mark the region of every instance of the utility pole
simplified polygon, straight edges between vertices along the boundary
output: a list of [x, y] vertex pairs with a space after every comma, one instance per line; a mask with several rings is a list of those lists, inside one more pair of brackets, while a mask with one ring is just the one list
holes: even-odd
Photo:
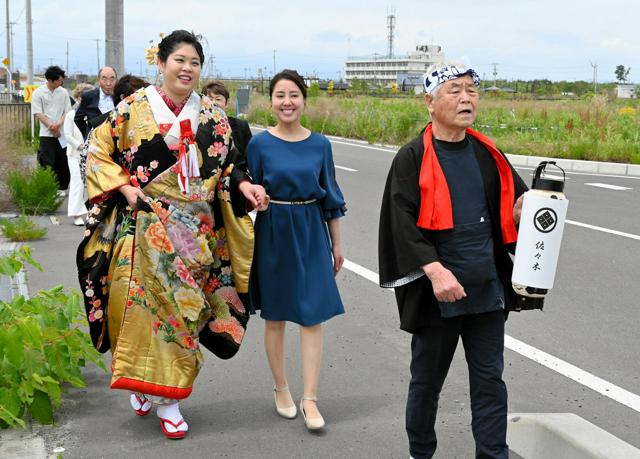
[[97, 74], [99, 74], [100, 68], [100, 57], [99, 44], [100, 40], [98, 37], [96, 40], [95, 38], [96, 43], [96, 47], [97, 67]]
[[124, 25], [123, 0], [105, 0], [105, 66], [109, 66], [113, 68], [118, 76], [123, 75], [125, 71], [124, 64]]
[[27, 60], [27, 81], [29, 85], [33, 84], [33, 54], [32, 31], [31, 1], [32, 0], [25, 0], [26, 18], [26, 30]]
[[[10, 14], [10, 8], [9, 10], [10, 1], [6, 0], [6, 58], [10, 59], [11, 47], [11, 35]], [[8, 75], [7, 86], [11, 77]], [[9, 69], [11, 68], [12, 62], [9, 62]]]
[[206, 67], [203, 70], [203, 76], [207, 77], [208, 79], [215, 78], [215, 66], [214, 61], [215, 57], [213, 54], [209, 54]]
[[12, 69], [14, 68], [14, 61], [13, 42], [14, 44], [13, 35], [14, 35], [13, 30], [13, 26], [17, 23], [13, 22], [9, 22], [10, 28], [10, 44], [9, 59], [10, 65], [9, 63], [9, 68]]
[[592, 66], [593, 70], [593, 75], [594, 93], [594, 97], [597, 93], [597, 71], [598, 65], [596, 62], [595, 64], [590, 61], [590, 65]]
[[493, 67], [494, 86], [495, 87], [497, 87], [497, 77], [498, 73], [497, 68], [498, 63], [492, 63]]

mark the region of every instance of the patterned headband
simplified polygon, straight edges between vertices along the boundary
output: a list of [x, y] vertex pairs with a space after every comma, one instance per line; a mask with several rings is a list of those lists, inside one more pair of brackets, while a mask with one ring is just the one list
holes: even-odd
[[445, 82], [450, 80], [459, 78], [466, 75], [470, 75], [472, 78], [475, 86], [479, 86], [480, 82], [480, 79], [476, 71], [471, 68], [461, 67], [452, 65], [450, 66], [444, 66], [435, 70], [429, 74], [425, 74], [423, 84], [425, 93], [432, 93], [436, 87]]

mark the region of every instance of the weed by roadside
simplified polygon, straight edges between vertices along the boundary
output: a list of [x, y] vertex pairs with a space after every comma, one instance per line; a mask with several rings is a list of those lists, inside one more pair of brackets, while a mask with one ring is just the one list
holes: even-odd
[[[61, 285], [51, 289], [37, 292], [30, 298], [19, 295], [8, 302], [0, 301], [0, 428], [20, 426], [26, 427], [25, 418], [27, 413], [33, 419], [44, 424], [52, 424], [54, 409], [60, 406], [66, 382], [78, 388], [86, 385], [81, 370], [89, 360], [105, 370], [100, 354], [95, 350], [87, 333], [80, 328], [87, 325], [82, 302], [78, 292], [67, 293]], [[32, 259], [29, 248], [23, 245], [19, 250], [0, 258], [0, 276], [14, 276], [28, 263], [40, 270], [40, 265]]]
[[10, 195], [20, 212], [29, 215], [50, 213], [55, 212], [65, 199], [58, 195], [58, 183], [54, 173], [50, 168], [42, 168], [38, 166], [34, 169], [30, 171], [15, 171], [9, 173], [7, 182], [9, 187]]
[[[504, 152], [514, 154], [558, 157], [562, 158], [633, 163], [640, 163], [640, 100], [609, 100], [605, 97], [599, 96], [584, 100], [537, 100], [503, 99], [483, 95], [474, 128], [490, 136]], [[361, 139], [374, 143], [402, 145], [417, 136], [430, 119], [422, 98], [401, 98], [385, 99], [365, 96], [347, 97], [321, 97], [308, 98], [302, 123], [311, 130], [330, 135]], [[252, 98], [247, 119], [252, 123], [267, 125], [275, 125], [275, 119], [271, 113], [268, 97], [256, 94]]]
[[18, 218], [13, 220], [4, 218], [0, 219], [0, 227], [4, 236], [11, 241], [16, 242], [22, 242], [39, 239], [43, 237], [47, 234], [47, 229], [40, 226], [33, 222], [30, 218], [25, 215], [22, 215]]

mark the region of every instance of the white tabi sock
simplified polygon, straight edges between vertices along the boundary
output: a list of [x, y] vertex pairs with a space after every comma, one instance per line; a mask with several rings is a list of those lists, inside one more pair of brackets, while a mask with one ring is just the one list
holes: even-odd
[[166, 405], [159, 405], [157, 409], [157, 416], [162, 419], [166, 419], [172, 422], [173, 424], [178, 425], [177, 429], [172, 425], [168, 423], [164, 423], [166, 430], [171, 433], [174, 433], [178, 431], [188, 431], [188, 424], [185, 422], [180, 423], [183, 419], [179, 409], [179, 403], [177, 402], [172, 404]]
[[[144, 394], [140, 393], [132, 393], [130, 396], [130, 404], [134, 410], [140, 410], [147, 411], [151, 409], [152, 403]], [[136, 394], [142, 401], [142, 403], [136, 398]]]

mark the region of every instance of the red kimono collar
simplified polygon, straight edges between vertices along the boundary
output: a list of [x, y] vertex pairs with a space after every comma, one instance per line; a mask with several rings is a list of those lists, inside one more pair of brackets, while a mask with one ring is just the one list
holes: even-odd
[[174, 114], [177, 118], [188, 101], [190, 96], [186, 97], [180, 104], [175, 104], [169, 96], [163, 91], [161, 87], [156, 86], [157, 91], [168, 107]]
[[[421, 200], [417, 226], [429, 230], [445, 230], [453, 228], [453, 215], [450, 194], [447, 182], [434, 149], [433, 142], [432, 124], [430, 122], [425, 129], [423, 137], [424, 149], [424, 154], [420, 170], [419, 181]], [[476, 139], [488, 150], [495, 162], [498, 170], [500, 185], [500, 224], [503, 242], [507, 244], [515, 242], [517, 238], [517, 232], [515, 223], [513, 219], [513, 209], [515, 193], [511, 168], [505, 158], [490, 139], [477, 131], [467, 128], [466, 133]]]

